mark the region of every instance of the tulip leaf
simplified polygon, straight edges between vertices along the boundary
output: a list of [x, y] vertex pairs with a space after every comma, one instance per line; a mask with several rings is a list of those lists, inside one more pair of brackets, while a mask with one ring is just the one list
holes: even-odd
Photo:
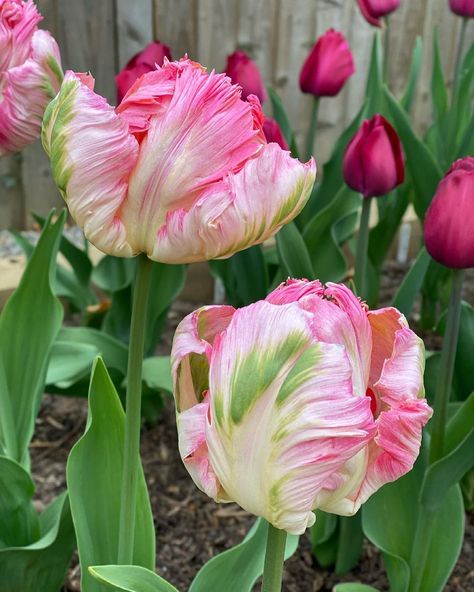
[[413, 306], [423, 284], [425, 276], [431, 261], [431, 257], [423, 246], [419, 252], [417, 257], [414, 263], [402, 282], [393, 299], [393, 306], [402, 312], [406, 317], [410, 316]]
[[[98, 358], [93, 368], [89, 396], [89, 414], [85, 433], [72, 449], [67, 464], [67, 480], [73, 518], [77, 536], [82, 578], [81, 583], [81, 592], [100, 592], [107, 589], [93, 578], [86, 569], [91, 565], [110, 564], [117, 560], [121, 480], [123, 461], [124, 429], [125, 418], [122, 406], [102, 360]], [[134, 564], [154, 570], [155, 557], [155, 541], [153, 519], [144, 475], [141, 466], [137, 489], [136, 522], [134, 537]]]
[[299, 158], [298, 150], [295, 141], [295, 137], [287, 114], [281, 99], [276, 91], [271, 87], [267, 87], [267, 91], [272, 105], [273, 115], [278, 124], [287, 143], [291, 150], [292, 155], [296, 158]]
[[401, 139], [406, 156], [407, 165], [410, 171], [415, 190], [414, 206], [418, 216], [422, 219], [434, 195], [438, 184], [442, 177], [442, 172], [433, 155], [429, 149], [416, 135], [409, 120], [405, 111], [389, 90], [384, 86], [384, 94], [396, 129]]
[[229, 260], [230, 269], [235, 279], [237, 292], [239, 299], [239, 305], [246, 305], [265, 298], [268, 292], [268, 272], [261, 245], [256, 245], [239, 252], [232, 256]]
[[110, 589], [118, 590], [122, 592], [178, 592], [176, 588], [155, 573], [143, 567], [132, 565], [104, 565], [89, 567], [89, 572], [95, 579], [104, 584]]
[[8, 434], [9, 446], [7, 455], [24, 466], [29, 466], [28, 446], [33, 433], [35, 420], [39, 407], [43, 391], [51, 348], [60, 328], [63, 316], [63, 308], [53, 292], [52, 287], [59, 243], [66, 214], [64, 210], [54, 224], [50, 215], [37, 245], [25, 270], [19, 285], [7, 302], [0, 316], [0, 365], [3, 369], [0, 382], [3, 386], [0, 390], [0, 440], [5, 451], [5, 435]]
[[408, 114], [411, 110], [421, 69], [423, 48], [423, 41], [421, 37], [417, 35], [413, 50], [412, 57], [407, 85], [402, 97], [399, 102]]
[[142, 379], [149, 388], [153, 390], [163, 390], [169, 393], [173, 392], [171, 372], [170, 357], [168, 356], [157, 356], [148, 358], [143, 361], [143, 366]]
[[439, 35], [436, 27], [433, 37], [433, 66], [431, 84], [431, 93], [433, 104], [434, 115], [438, 126], [440, 126], [448, 108], [448, 95], [447, 86], [444, 78], [443, 67], [441, 57], [441, 52], [439, 42]]
[[361, 513], [360, 511], [353, 516], [339, 516], [339, 536], [335, 566], [335, 573], [339, 575], [347, 572], [358, 564], [362, 551], [364, 536], [362, 530]]
[[63, 342], [58, 340], [53, 345], [46, 380], [46, 384], [55, 384], [63, 388], [67, 388], [90, 373], [90, 370], [95, 359], [99, 353], [96, 347], [88, 344]]
[[380, 35], [379, 31], [374, 31], [368, 77], [366, 90], [366, 94], [368, 101], [368, 111], [367, 115], [370, 117], [382, 110], [383, 92], [383, 55]]
[[333, 588], [333, 592], [380, 592], [375, 588], [368, 585], [357, 583], [341, 583], [343, 584], [338, 584]]
[[136, 264], [136, 260], [131, 258], [116, 257], [105, 255], [94, 268], [92, 274], [92, 280], [95, 285], [102, 290], [110, 294], [119, 291], [123, 289], [132, 283], [135, 272]]
[[298, 229], [294, 223], [290, 222], [281, 229], [276, 237], [277, 247], [278, 253], [282, 268], [287, 276], [295, 278], [315, 279], [310, 257], [305, 243]]
[[324, 512], [317, 509], [315, 525], [310, 528], [310, 534], [313, 554], [320, 565], [325, 568], [335, 564], [337, 555], [338, 535], [338, 525], [339, 517], [335, 515]]
[[[189, 592], [205, 592], [223, 590], [227, 592], [250, 592], [256, 582], [263, 572], [268, 526], [267, 522], [259, 518], [254, 524], [242, 543], [214, 557], [201, 568], [192, 583]], [[285, 552], [285, 559], [289, 558], [295, 552], [298, 545], [299, 537], [295, 535], [288, 535]]]

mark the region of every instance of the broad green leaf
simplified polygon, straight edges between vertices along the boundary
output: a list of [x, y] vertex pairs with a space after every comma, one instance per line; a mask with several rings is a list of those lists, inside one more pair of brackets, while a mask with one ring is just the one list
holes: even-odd
[[320, 510], [316, 510], [316, 521], [314, 525], [310, 530], [310, 535], [313, 553], [316, 559], [321, 566], [326, 568], [335, 564], [337, 555], [338, 533], [338, 525], [339, 517], [335, 515], [324, 512]]
[[417, 35], [413, 51], [409, 75], [407, 85], [402, 97], [399, 102], [408, 114], [410, 112], [415, 94], [421, 68], [423, 47], [423, 41], [421, 37]]
[[268, 292], [268, 274], [261, 244], [260, 244], [234, 254], [229, 260], [232, 272], [236, 279], [236, 287], [241, 305], [246, 305], [265, 298]]
[[90, 373], [93, 363], [99, 352], [95, 346], [89, 344], [79, 343], [73, 343], [57, 340], [52, 347], [46, 380], [46, 384], [55, 384], [61, 387], [66, 388], [70, 386]]
[[446, 437], [445, 446], [447, 451], [450, 452], [454, 450], [470, 433], [474, 428], [474, 392], [462, 403], [454, 403], [450, 404], [450, 410], [453, 406], [455, 410], [450, 417], [448, 414], [449, 419], [446, 431]]
[[168, 356], [158, 356], [154, 357], [146, 358], [143, 363], [142, 379], [151, 390], [164, 390], [170, 393], [174, 392], [173, 391], [171, 374], [170, 357]]
[[382, 111], [383, 93], [383, 55], [380, 35], [379, 31], [374, 31], [368, 77], [366, 89], [366, 94], [368, 101], [368, 116], [370, 117], [376, 113]]
[[155, 573], [145, 568], [138, 566], [105, 565], [89, 567], [90, 574], [100, 582], [104, 584], [109, 588], [126, 592], [178, 592], [176, 588]]
[[273, 116], [279, 126], [288, 145], [291, 149], [292, 154], [295, 158], [299, 157], [294, 135], [290, 122], [280, 97], [276, 91], [271, 87], [267, 87], [268, 94], [272, 105]]
[[416, 135], [406, 113], [386, 86], [384, 92], [385, 96], [393, 122], [402, 142], [406, 156], [407, 166], [409, 168], [415, 189], [415, 195], [414, 204], [418, 217], [422, 219], [434, 195], [438, 184], [442, 177], [442, 172], [433, 155], [428, 148]]
[[309, 254], [305, 243], [298, 229], [294, 223], [290, 222], [279, 231], [276, 237], [277, 248], [282, 267], [287, 275], [294, 278], [305, 278], [311, 280], [315, 278]]
[[431, 258], [426, 249], [422, 247], [414, 263], [402, 282], [393, 299], [393, 306], [399, 309], [406, 317], [410, 316], [413, 306], [422, 286], [427, 271], [431, 261]]
[[0, 363], [3, 367], [3, 378], [4, 388], [0, 388], [0, 441], [5, 442], [5, 432], [15, 433], [14, 448], [9, 451], [11, 457], [25, 467], [29, 466], [28, 446], [33, 433], [35, 419], [40, 405], [51, 348], [61, 325], [63, 314], [62, 306], [53, 293], [52, 286], [55, 270], [56, 257], [66, 214], [64, 210], [56, 222], [52, 222], [50, 215], [37, 245], [26, 268], [19, 285], [6, 304], [0, 316]]
[[357, 583], [344, 583], [342, 584], [338, 584], [333, 588], [333, 592], [380, 592], [375, 588], [368, 585]]
[[39, 517], [40, 536], [36, 541], [26, 546], [0, 549], [0, 591], [5, 592], [57, 592], [62, 587], [75, 545], [75, 535], [67, 496], [65, 492], [54, 500]]
[[136, 264], [135, 259], [110, 256], [106, 254], [93, 269], [91, 280], [96, 286], [102, 290], [110, 294], [122, 290], [132, 283], [135, 272]]
[[362, 551], [364, 536], [362, 530], [361, 513], [360, 511], [353, 516], [343, 516], [339, 517], [339, 526], [338, 541], [335, 568], [335, 574], [343, 574], [347, 572], [358, 564]]
[[431, 82], [431, 93], [433, 104], [433, 108], [435, 119], [439, 125], [440, 125], [448, 109], [448, 95], [447, 86], [444, 77], [439, 38], [438, 29], [435, 28], [433, 39], [433, 66]]
[[[188, 592], [205, 592], [225, 590], [225, 592], [250, 592], [255, 583], [263, 572], [268, 523], [262, 519], [258, 519], [254, 524], [242, 543], [214, 557], [202, 567], [191, 584]], [[295, 535], [288, 535], [285, 552], [285, 559], [291, 556], [297, 548], [299, 537]]]
[[[123, 462], [124, 428], [125, 419], [122, 406], [102, 360], [98, 358], [93, 369], [89, 397], [89, 414], [85, 433], [72, 449], [67, 464], [67, 480], [73, 518], [77, 536], [82, 575], [81, 588], [82, 592], [103, 592], [107, 588], [96, 581], [86, 569], [92, 565], [112, 564], [117, 560], [120, 505], [120, 490]], [[153, 519], [146, 484], [141, 468], [137, 487], [136, 526], [134, 537], [134, 564], [154, 570], [155, 559], [155, 541]]]

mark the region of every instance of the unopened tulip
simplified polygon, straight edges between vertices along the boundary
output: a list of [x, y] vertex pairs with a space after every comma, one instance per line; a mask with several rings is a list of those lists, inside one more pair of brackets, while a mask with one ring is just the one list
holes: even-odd
[[230, 78], [233, 84], [239, 84], [242, 88], [242, 99], [246, 99], [250, 95], [256, 95], [262, 104], [267, 99], [267, 95], [260, 71], [257, 65], [245, 52], [238, 50], [228, 56], [225, 72]]
[[312, 94], [317, 97], [334, 96], [338, 94], [347, 80], [355, 71], [353, 57], [348, 43], [343, 34], [332, 29], [330, 29], [317, 40], [302, 67], [299, 81], [302, 92]]
[[58, 46], [49, 32], [38, 29], [38, 23], [42, 18], [32, 0], [0, 0], [0, 156], [21, 150], [40, 136], [41, 123], [46, 106], [55, 95], [60, 87], [62, 76], [60, 57]]
[[274, 119], [266, 117], [263, 125], [263, 129], [266, 139], [268, 143], [277, 143], [281, 148], [285, 150], [289, 150], [288, 144], [284, 136], [278, 123]]
[[346, 184], [366, 197], [382, 196], [390, 192], [403, 182], [405, 173], [405, 167], [402, 146], [399, 138], [396, 132], [389, 122], [381, 115], [375, 115], [371, 120], [365, 120], [346, 148], [343, 163], [343, 174]]
[[47, 110], [43, 126], [43, 144], [50, 158], [54, 177], [76, 222], [83, 230], [88, 240], [105, 253], [127, 258], [144, 252], [153, 260], [169, 263], [181, 263], [226, 257], [269, 238], [301, 211], [309, 196], [315, 179], [314, 159], [303, 165], [276, 144], [267, 144], [262, 129], [264, 117], [258, 99], [250, 96], [247, 102], [241, 99], [241, 91], [225, 74], [207, 73], [202, 66], [186, 58], [176, 62], [168, 62], [138, 79], [115, 110], [103, 98], [93, 92], [93, 77], [67, 72], [59, 93]]
[[128, 90], [133, 84], [137, 78], [146, 73], [156, 69], [156, 66], [162, 66], [165, 58], [171, 59], [171, 52], [168, 46], [157, 41], [149, 44], [141, 51], [132, 57], [126, 65], [115, 78], [117, 90], [117, 101], [120, 103]]
[[474, 18], [474, 0], [449, 0], [449, 4], [452, 11], [456, 14], [462, 17], [470, 18]]
[[381, 486], [402, 476], [411, 469], [419, 453], [422, 430], [432, 413], [423, 396], [424, 349], [422, 340], [410, 330], [403, 315], [393, 308], [370, 311], [345, 285], [331, 284], [324, 286], [318, 281], [290, 280], [273, 291], [265, 300], [237, 310], [230, 306], [205, 306], [185, 318], [177, 328], [172, 350], [172, 365], [180, 453], [187, 469], [197, 486], [217, 502], [236, 502], [247, 511], [264, 518], [277, 528], [299, 535], [315, 522], [314, 509], [319, 509], [342, 515], [351, 515]]
[[362, 14], [366, 20], [368, 22], [372, 25], [379, 27], [382, 25], [381, 19], [398, 9], [400, 5], [400, 0], [357, 0]]
[[424, 225], [425, 244], [428, 251], [433, 258], [447, 267], [460, 269], [474, 267], [474, 234], [471, 222], [474, 218], [474, 157], [466, 157], [455, 162], [438, 186], [436, 193], [426, 214]]

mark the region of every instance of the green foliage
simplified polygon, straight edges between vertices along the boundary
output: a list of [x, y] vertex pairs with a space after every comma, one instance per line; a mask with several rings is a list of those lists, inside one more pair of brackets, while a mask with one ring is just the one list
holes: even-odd
[[403, 280], [393, 299], [393, 305], [401, 311], [405, 316], [409, 317], [413, 308], [415, 301], [423, 283], [431, 258], [426, 250], [423, 246], [420, 250], [416, 259], [410, 270]]
[[90, 574], [109, 589], [118, 590], [125, 592], [178, 592], [176, 588], [153, 572], [143, 567], [132, 565], [128, 566], [110, 565], [97, 566], [89, 567]]
[[309, 253], [305, 243], [295, 223], [291, 222], [280, 230], [276, 237], [278, 255], [279, 257], [281, 266], [286, 276], [297, 278], [315, 279], [315, 275], [313, 270]]
[[345, 583], [341, 584], [338, 584], [334, 587], [333, 592], [379, 592], [376, 588], [368, 585], [357, 583]]

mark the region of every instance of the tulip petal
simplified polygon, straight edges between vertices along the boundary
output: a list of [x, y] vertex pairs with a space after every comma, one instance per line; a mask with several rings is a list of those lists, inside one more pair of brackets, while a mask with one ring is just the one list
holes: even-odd
[[165, 224], [159, 231], [150, 256], [153, 260], [169, 262], [191, 262], [206, 259], [225, 258], [240, 250], [262, 242], [273, 235], [302, 209], [309, 197], [315, 178], [315, 164], [313, 159], [304, 165], [292, 157], [276, 144], [269, 144], [263, 148], [258, 157], [249, 160], [239, 172], [227, 176], [222, 183], [215, 184], [187, 211], [183, 209], [175, 211], [168, 216]]
[[372, 12], [369, 0], [357, 0], [360, 9], [362, 14], [368, 23], [372, 25], [377, 27], [381, 27], [382, 23], [379, 17], [374, 16]]
[[346, 462], [367, 444], [374, 430], [369, 398], [353, 396], [351, 379], [352, 369], [343, 346], [315, 342], [309, 323], [309, 315], [296, 304], [275, 306], [265, 301], [236, 311], [225, 332], [216, 338], [211, 358], [210, 375], [211, 421], [207, 429], [206, 438], [211, 464], [227, 497], [236, 501], [246, 510], [267, 519], [275, 526], [299, 535], [314, 522], [314, 504], [321, 486]]
[[103, 98], [96, 94], [75, 73], [67, 72], [59, 94], [50, 104], [45, 114], [42, 137], [44, 147], [50, 158], [55, 181], [67, 202], [71, 214], [86, 236], [96, 247], [106, 253], [117, 256], [132, 256], [138, 252], [130, 243], [125, 226], [122, 222], [122, 208], [127, 195], [128, 179], [137, 159], [138, 144], [135, 138], [129, 133], [127, 124], [119, 118]]

